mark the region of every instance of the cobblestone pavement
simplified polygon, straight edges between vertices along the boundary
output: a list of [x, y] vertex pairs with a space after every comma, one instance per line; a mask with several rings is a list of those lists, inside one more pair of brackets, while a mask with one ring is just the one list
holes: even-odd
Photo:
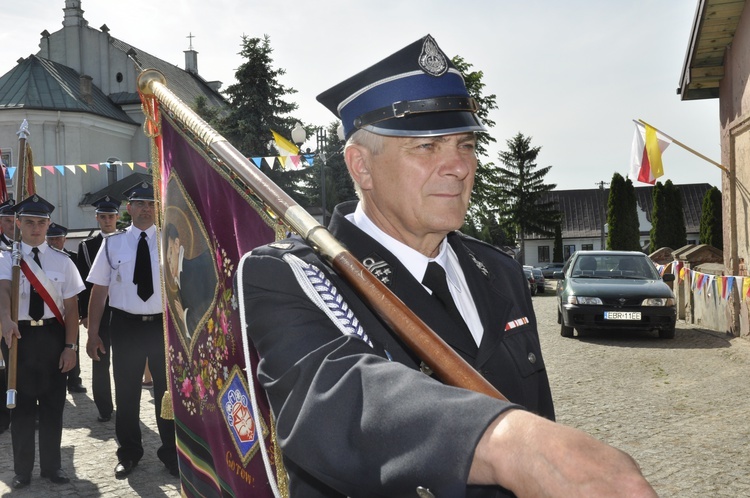
[[[81, 375], [83, 384], [89, 391], [84, 394], [68, 394], [64, 414], [64, 427], [62, 441], [62, 467], [71, 479], [70, 483], [62, 485], [52, 484], [49, 480], [39, 477], [38, 444], [36, 462], [30, 486], [20, 490], [12, 490], [11, 484], [14, 474], [10, 430], [0, 434], [0, 495], [18, 497], [102, 497], [180, 497], [179, 479], [170, 475], [155, 454], [160, 442], [156, 426], [153, 389], [142, 389], [141, 414], [144, 455], [139, 464], [127, 478], [119, 480], [114, 477], [114, 468], [117, 464], [116, 452], [117, 446], [114, 434], [115, 418], [108, 422], [102, 423], [97, 421], [98, 413], [93, 401], [91, 386], [91, 361], [85, 352], [81, 352]], [[85, 343], [86, 329], [81, 328], [81, 340]]]
[[[675, 340], [660, 340], [653, 334], [601, 334], [569, 339], [560, 337], [554, 292], [549, 290], [533, 298], [559, 422], [581, 429], [631, 454], [638, 462], [660, 497], [733, 497], [750, 496], [750, 424], [750, 383], [747, 376], [750, 363], [750, 341], [678, 323]], [[114, 476], [115, 456], [114, 421], [99, 424], [91, 395], [91, 361], [83, 354], [82, 377], [89, 393], [68, 395], [62, 446], [63, 467], [72, 479], [68, 485], [55, 485], [39, 477], [38, 462], [29, 488], [13, 492], [13, 496], [108, 496], [180, 497], [178, 480], [169, 475], [157, 458], [158, 436], [156, 431], [152, 390], [144, 389], [141, 405], [145, 454], [139, 465], [127, 479], [117, 480]], [[13, 474], [10, 433], [5, 431], [0, 437], [0, 495], [10, 494]]]
[[750, 384], [748, 374], [750, 363], [750, 341], [678, 323], [675, 340], [662, 340], [654, 333], [637, 333], [591, 334], [571, 339], [561, 337], [557, 317], [554, 290], [533, 297], [545, 359], [551, 382], [558, 421], [580, 429], [632, 455], [660, 497], [750, 497]]

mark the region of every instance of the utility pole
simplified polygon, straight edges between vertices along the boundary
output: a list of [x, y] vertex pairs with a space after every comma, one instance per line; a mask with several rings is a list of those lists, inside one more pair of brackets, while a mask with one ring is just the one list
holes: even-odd
[[610, 184], [607, 182], [601, 181], [595, 184], [599, 186], [599, 207], [601, 224], [600, 241], [600, 247], [602, 251], [606, 249], [605, 235], [606, 215], [606, 203], [604, 197], [604, 186]]

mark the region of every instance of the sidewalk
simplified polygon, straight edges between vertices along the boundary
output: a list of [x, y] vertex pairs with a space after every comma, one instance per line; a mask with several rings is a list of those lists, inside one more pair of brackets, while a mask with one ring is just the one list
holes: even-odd
[[[160, 443], [155, 421], [153, 389], [143, 389], [141, 401], [141, 419], [145, 454], [139, 464], [126, 479], [119, 480], [114, 477], [114, 468], [117, 463], [116, 453], [117, 445], [114, 435], [115, 418], [105, 424], [97, 421], [98, 412], [93, 402], [91, 384], [91, 360], [83, 350], [80, 357], [82, 382], [89, 392], [82, 394], [68, 394], [64, 414], [64, 426], [62, 438], [62, 467], [71, 479], [70, 483], [62, 485], [52, 484], [49, 480], [39, 477], [38, 448], [37, 442], [36, 462], [30, 486], [20, 490], [12, 490], [11, 485], [14, 474], [10, 430], [0, 434], [0, 496], [35, 497], [69, 496], [92, 497], [105, 496], [180, 497], [179, 480], [169, 474], [155, 454]], [[81, 327], [81, 340], [85, 345], [86, 330]], [[5, 402], [4, 392], [1, 402]]]

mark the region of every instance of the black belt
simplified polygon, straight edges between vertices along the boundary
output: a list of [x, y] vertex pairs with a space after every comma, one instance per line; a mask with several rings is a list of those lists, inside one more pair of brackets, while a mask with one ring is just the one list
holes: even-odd
[[27, 326], [34, 327], [47, 326], [59, 323], [56, 318], [47, 318], [49, 319], [31, 320], [18, 320], [18, 326]]
[[111, 308], [113, 314], [132, 320], [147, 322], [162, 320], [162, 313], [155, 314], [145, 315], [134, 314], [126, 312], [117, 308]]

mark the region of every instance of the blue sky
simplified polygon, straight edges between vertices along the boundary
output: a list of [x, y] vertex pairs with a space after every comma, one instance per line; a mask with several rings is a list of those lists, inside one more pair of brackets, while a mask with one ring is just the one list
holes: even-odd
[[[299, 91], [288, 99], [300, 105], [296, 115], [309, 124], [326, 125], [336, 118], [314, 99], [317, 94], [430, 32], [448, 56], [460, 55], [484, 74], [485, 94], [496, 94], [498, 107], [490, 116], [497, 123], [490, 133], [498, 142], [490, 148], [489, 160], [497, 162], [497, 152], [506, 149], [506, 141], [519, 132], [533, 137], [532, 145], [542, 146], [538, 166], [553, 166], [546, 180], [562, 189], [593, 188], [598, 181], [609, 181], [615, 171], [627, 176], [635, 119], [640, 118], [719, 163], [720, 159], [719, 99], [682, 102], [676, 92], [698, 0], [630, 0], [626, 2], [531, 0], [522, 1], [498, 0], [381, 0], [373, 2], [335, 0], [271, 2], [252, 0], [191, 0], [110, 2], [101, 0], [82, 0], [83, 15], [94, 29], [106, 24], [114, 36], [183, 68], [189, 33], [193, 33], [193, 48], [198, 51], [198, 70], [205, 79], [223, 81], [225, 87], [234, 81], [234, 71], [239, 64], [240, 37], [270, 35], [275, 67], [287, 69], [280, 82]], [[61, 30], [65, 0], [39, 0], [3, 4], [3, 29], [0, 33], [0, 75], [10, 70], [20, 58], [37, 52], [41, 32]], [[720, 170], [673, 144], [664, 153], [665, 178], [677, 183], [709, 183], [720, 187]]]

